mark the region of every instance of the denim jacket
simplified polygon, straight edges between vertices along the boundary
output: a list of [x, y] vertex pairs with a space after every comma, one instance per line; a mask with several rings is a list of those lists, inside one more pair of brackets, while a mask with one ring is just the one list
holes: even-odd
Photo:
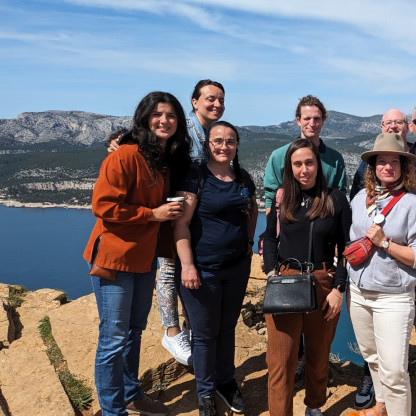
[[204, 146], [205, 137], [206, 133], [203, 128], [194, 112], [195, 111], [191, 111], [187, 120], [187, 125], [188, 133], [191, 138], [191, 145], [190, 156], [192, 160], [197, 162], [200, 164], [207, 161], [208, 159]]

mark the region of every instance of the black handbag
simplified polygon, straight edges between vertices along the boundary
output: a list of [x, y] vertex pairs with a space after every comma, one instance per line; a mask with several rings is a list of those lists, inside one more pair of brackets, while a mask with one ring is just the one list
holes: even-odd
[[304, 274], [303, 265], [296, 258], [289, 258], [280, 263], [277, 273], [278, 274], [281, 267], [289, 263], [297, 263], [299, 270], [299, 275], [273, 275], [269, 277], [267, 282], [263, 307], [263, 314], [276, 314], [299, 313], [311, 312], [318, 309], [317, 293], [316, 292], [315, 277], [311, 271], [312, 267], [311, 258], [313, 221], [311, 221], [308, 251], [308, 259], [305, 272]]

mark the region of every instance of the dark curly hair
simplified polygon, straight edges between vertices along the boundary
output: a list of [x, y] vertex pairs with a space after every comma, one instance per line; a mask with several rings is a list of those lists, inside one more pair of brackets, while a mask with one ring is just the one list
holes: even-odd
[[[105, 147], [110, 147], [112, 140], [116, 139], [120, 136], [124, 135], [124, 133], [128, 133], [130, 131], [126, 128], [121, 128], [121, 129], [111, 132], [107, 138], [104, 143]], [[125, 141], [127, 140], [123, 140], [123, 143], [127, 142]]]
[[[178, 100], [171, 94], [167, 92], [155, 91], [146, 95], [139, 103], [134, 113], [131, 132], [127, 134], [121, 143], [134, 143], [138, 144], [139, 150], [143, 155], [156, 182], [157, 178], [156, 169], [163, 172], [170, 171], [171, 194], [173, 194], [186, 173], [191, 161], [189, 154], [190, 146], [190, 138], [188, 134], [185, 115], [182, 107]], [[165, 103], [171, 105], [177, 117], [178, 124], [176, 132], [168, 139], [164, 152], [162, 146], [154, 132], [150, 130], [148, 123], [152, 112], [155, 106], [160, 103]], [[124, 128], [111, 135], [118, 133], [116, 138]]]

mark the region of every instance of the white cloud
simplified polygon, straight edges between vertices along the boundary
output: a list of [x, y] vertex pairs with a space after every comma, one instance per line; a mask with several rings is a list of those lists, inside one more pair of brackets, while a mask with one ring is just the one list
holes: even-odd
[[[328, 0], [311, 3], [305, 0], [296, 0], [289, 2], [277, 2], [273, 0], [174, 0], [122, 0], [115, 2], [111, 0], [64, 0], [68, 3], [88, 7], [97, 7], [105, 9], [140, 11], [148, 13], [179, 16], [210, 32], [241, 39], [249, 42], [276, 47], [283, 47], [295, 52], [304, 50], [302, 46], [285, 42], [279, 42], [276, 35], [276, 31], [269, 36], [264, 36], [263, 26], [278, 26], [280, 22], [275, 19], [290, 19], [285, 26], [292, 26], [296, 20], [296, 31], [306, 25], [313, 37], [315, 30], [317, 39], [321, 31], [323, 22], [336, 23], [345, 25], [337, 28], [333, 27], [334, 35], [338, 31], [343, 32], [360, 31], [362, 35], [384, 40], [388, 46], [402, 49], [407, 53], [415, 54], [408, 40], [416, 38], [416, 26], [413, 19], [416, 14], [416, 4], [412, 1], [400, 0], [393, 2], [382, 0], [375, 2], [356, 0], [349, 1], [347, 6], [340, 6], [339, 2]], [[326, 38], [327, 42], [331, 44], [331, 38]], [[254, 15], [247, 17], [247, 12]], [[237, 16], [238, 12], [245, 13]]]
[[[123, 80], [136, 80], [147, 87], [162, 85], [171, 86], [192, 84], [204, 76], [225, 82], [230, 97], [239, 97], [233, 101], [233, 107], [238, 106], [247, 98], [253, 103], [283, 100], [279, 105], [279, 115], [287, 104], [310, 92], [323, 97], [341, 96], [346, 94], [359, 96], [362, 107], [375, 96], [379, 99], [385, 94], [405, 94], [415, 96], [416, 92], [412, 85], [414, 54], [411, 37], [415, 38], [416, 25], [408, 23], [416, 14], [414, 3], [399, 1], [391, 4], [383, 0], [377, 2], [352, 0], [345, 7], [334, 1], [320, 1], [313, 3], [297, 0], [285, 2], [258, 0], [63, 0], [40, 0], [35, 6], [22, 0], [4, 0], [0, 7], [0, 13], [4, 14], [0, 36], [0, 77], [14, 80], [17, 87], [19, 72], [11, 68], [28, 68], [24, 78], [30, 80], [30, 72], [39, 72], [45, 80], [63, 78], [76, 80], [82, 73], [82, 88], [87, 88], [88, 80], [97, 85], [101, 82], [105, 89], [123, 88]], [[252, 123], [257, 114], [267, 114], [255, 105], [257, 113], [251, 111]]]
[[73, 36], [63, 32], [58, 34], [45, 32], [43, 33], [29, 33], [13, 31], [0, 31], [0, 40], [8, 40], [24, 42], [29, 43], [35, 43], [47, 41], [50, 42], [64, 42], [74, 38]]
[[161, 7], [166, 6], [165, 1], [161, 2], [152, 0], [142, 0], [138, 1], [130, 0], [119, 0], [115, 1], [107, 0], [64, 0], [64, 2], [76, 5], [87, 7], [96, 7], [113, 9], [120, 10], [137, 10], [149, 12], [153, 13], [157, 12]]

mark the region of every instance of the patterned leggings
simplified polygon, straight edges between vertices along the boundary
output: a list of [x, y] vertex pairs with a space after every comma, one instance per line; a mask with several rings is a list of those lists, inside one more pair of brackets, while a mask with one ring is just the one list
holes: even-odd
[[175, 261], [174, 259], [158, 257], [160, 272], [156, 285], [156, 295], [159, 307], [162, 324], [166, 327], [172, 327], [179, 326], [178, 305], [178, 297], [174, 279], [175, 267]]

